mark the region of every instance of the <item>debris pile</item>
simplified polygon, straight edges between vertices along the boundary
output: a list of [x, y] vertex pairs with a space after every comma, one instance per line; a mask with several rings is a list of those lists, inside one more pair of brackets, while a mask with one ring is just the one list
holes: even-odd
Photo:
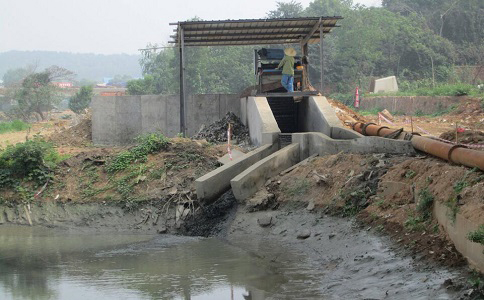
[[87, 115], [76, 125], [60, 131], [49, 136], [48, 140], [58, 146], [69, 147], [82, 147], [89, 146], [92, 142], [92, 129], [91, 116]]
[[368, 121], [367, 119], [340, 102], [332, 99], [328, 99], [329, 102], [335, 111], [336, 114], [340, 120], [343, 124], [359, 122], [367, 123]]
[[[466, 130], [467, 131], [457, 133], [457, 139], [458, 143], [465, 144], [484, 144], [484, 132], [480, 131]], [[441, 134], [439, 137], [442, 139], [454, 142], [456, 141], [456, 132], [455, 130], [451, 130]]]
[[244, 143], [250, 143], [250, 137], [248, 128], [242, 124], [241, 120], [232, 112], [228, 112], [224, 118], [206, 126], [202, 125], [201, 129], [199, 131], [192, 139], [204, 139], [212, 143], [218, 143], [227, 142], [227, 133], [229, 122], [231, 125], [231, 140], [235, 141], [239, 144]]

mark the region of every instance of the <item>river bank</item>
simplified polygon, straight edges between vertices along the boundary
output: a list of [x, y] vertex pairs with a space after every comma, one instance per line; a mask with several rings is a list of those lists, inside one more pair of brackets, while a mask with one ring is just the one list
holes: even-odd
[[[479, 299], [477, 293], [466, 281], [472, 274], [464, 267], [444, 267], [421, 256], [412, 258], [410, 252], [376, 230], [364, 226], [355, 219], [332, 216], [322, 209], [308, 210], [302, 202], [287, 202], [274, 209], [253, 212], [248, 205], [235, 203], [232, 194], [228, 193], [211, 206], [207, 206], [198, 218], [175, 224], [176, 213], [158, 215], [162, 212], [155, 206], [144, 206], [132, 211], [106, 204], [46, 204], [29, 208], [34, 227], [48, 227], [70, 233], [96, 234], [111, 233], [119, 234], [154, 235], [161, 239], [171, 239], [171, 234], [212, 236], [226, 244], [241, 250], [264, 263], [273, 275], [296, 277], [291, 281], [280, 282], [278, 288], [270, 288], [259, 285], [254, 290], [258, 296], [252, 299], [318, 299], [321, 295], [326, 299], [405, 299], [409, 297], [428, 299]], [[29, 224], [22, 206], [0, 208], [0, 215], [9, 215], [3, 221], [2, 228]], [[306, 288], [301, 291], [301, 284]]]

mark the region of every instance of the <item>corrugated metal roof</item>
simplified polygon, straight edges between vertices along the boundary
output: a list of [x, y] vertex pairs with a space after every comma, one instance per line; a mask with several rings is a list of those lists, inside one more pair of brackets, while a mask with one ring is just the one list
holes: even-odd
[[172, 36], [173, 40], [169, 42], [179, 44], [181, 41], [181, 33], [183, 28], [184, 46], [210, 46], [233, 45], [250, 45], [273, 44], [299, 44], [304, 38], [308, 38], [308, 43], [317, 43], [319, 40], [319, 25], [321, 21], [324, 35], [329, 33], [333, 28], [338, 27], [335, 23], [343, 17], [337, 16], [331, 17], [319, 17], [297, 18], [275, 19], [255, 19], [235, 20], [213, 21], [190, 21], [174, 23], [170, 23], [170, 25], [177, 25], [176, 34]]

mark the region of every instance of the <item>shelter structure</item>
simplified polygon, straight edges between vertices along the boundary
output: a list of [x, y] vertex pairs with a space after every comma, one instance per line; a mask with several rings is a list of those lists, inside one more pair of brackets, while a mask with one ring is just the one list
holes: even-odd
[[[175, 34], [171, 36], [174, 39], [168, 43], [176, 44], [179, 50], [180, 58], [180, 132], [185, 135], [185, 99], [186, 95], [185, 90], [185, 47], [200, 46], [230, 46], [253, 45], [284, 44], [297, 44], [301, 46], [302, 56], [308, 56], [308, 44], [320, 43], [321, 85], [321, 91], [323, 88], [323, 40], [325, 35], [331, 32], [332, 28], [339, 27], [336, 23], [343, 17], [337, 16], [331, 17], [315, 17], [293, 18], [263, 19], [227, 20], [217, 21], [190, 21], [171, 23], [169, 24], [178, 27], [174, 30]], [[303, 89], [306, 82], [308, 82], [307, 65], [303, 67]]]

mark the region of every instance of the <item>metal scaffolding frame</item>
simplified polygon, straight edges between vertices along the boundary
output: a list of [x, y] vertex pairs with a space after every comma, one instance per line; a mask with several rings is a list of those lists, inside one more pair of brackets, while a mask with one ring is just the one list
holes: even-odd
[[[325, 35], [331, 32], [332, 28], [339, 27], [336, 23], [343, 18], [339, 16], [328, 17], [287, 18], [271, 19], [255, 19], [233, 20], [211, 21], [190, 21], [171, 23], [169, 24], [178, 27], [174, 30], [175, 34], [171, 36], [173, 40], [168, 42], [177, 45], [180, 56], [180, 132], [185, 136], [186, 132], [185, 111], [186, 107], [185, 96], [185, 47], [196, 46], [224, 46], [278, 44], [299, 44], [302, 51], [302, 56], [308, 56], [308, 44], [320, 43], [321, 84], [320, 89], [323, 90], [323, 40]], [[307, 64], [305, 64], [303, 70], [303, 90], [308, 82]]]

